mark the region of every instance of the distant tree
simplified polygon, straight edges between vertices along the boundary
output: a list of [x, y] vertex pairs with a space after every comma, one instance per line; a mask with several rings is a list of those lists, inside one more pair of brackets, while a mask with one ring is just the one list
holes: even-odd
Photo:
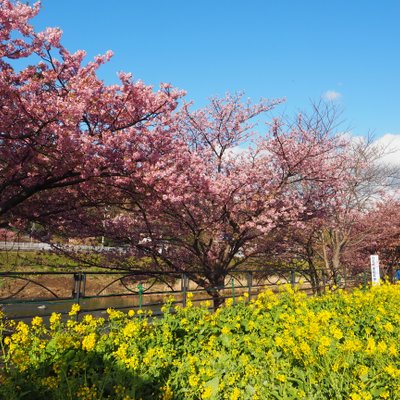
[[106, 85], [96, 75], [97, 69], [112, 56], [109, 52], [84, 65], [85, 51], [79, 51], [72, 54], [60, 44], [61, 30], [49, 28], [42, 32], [36, 32], [28, 21], [39, 12], [39, 3], [31, 6], [8, 0], [0, 0], [0, 227], [14, 226], [89, 205], [103, 204], [103, 199], [89, 195], [97, 190], [88, 184], [101, 182], [108, 177], [112, 183], [117, 176], [129, 175], [132, 179], [148, 160], [157, 160], [168, 145], [168, 126], [170, 113], [176, 106], [181, 93], [164, 84], [157, 93], [140, 81], [134, 82], [129, 74], [119, 73], [120, 85]]
[[350, 255], [356, 260], [361, 258], [365, 264], [369, 263], [369, 255], [378, 253], [380, 260], [381, 277], [393, 280], [396, 270], [400, 268], [400, 204], [398, 199], [392, 199], [386, 199], [378, 203], [374, 208], [364, 215], [361, 221], [359, 229], [364, 236], [364, 240], [361, 246], [357, 250], [356, 254]]
[[278, 260], [287, 263], [299, 262], [307, 272], [315, 290], [319, 291], [325, 278], [330, 277], [335, 284], [339, 284], [342, 278], [357, 272], [369, 270], [369, 255], [376, 251], [386, 254], [397, 235], [396, 203], [390, 200], [390, 193], [394, 194], [398, 175], [398, 168], [384, 164], [381, 160], [387, 149], [377, 146], [371, 139], [350, 142], [348, 149], [349, 162], [345, 167], [348, 172], [343, 181], [343, 186], [336, 196], [339, 201], [332, 202], [323, 217], [311, 220], [303, 225], [301, 229], [289, 227], [280, 238]]

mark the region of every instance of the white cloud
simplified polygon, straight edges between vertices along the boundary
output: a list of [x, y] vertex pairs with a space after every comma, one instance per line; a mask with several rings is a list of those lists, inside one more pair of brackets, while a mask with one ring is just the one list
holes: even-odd
[[[400, 166], [400, 134], [395, 134], [387, 133], [382, 136], [374, 140], [371, 144], [375, 145], [378, 150], [382, 155], [380, 158], [382, 162], [392, 165], [396, 165]], [[363, 136], [353, 136], [350, 131], [349, 133], [344, 133], [344, 137], [348, 139], [352, 143], [356, 145], [361, 144], [366, 142], [367, 138]]]
[[400, 165], [400, 134], [394, 134], [388, 133], [380, 137], [375, 142], [384, 152], [382, 159], [383, 162], [393, 165]]
[[237, 146], [227, 149], [226, 153], [231, 157], [235, 157], [240, 155], [245, 154], [249, 152], [249, 148], [248, 147]]
[[338, 100], [342, 97], [341, 93], [338, 92], [333, 90], [328, 90], [322, 95], [323, 99], [324, 99], [328, 101], [334, 101]]
[[[387, 133], [382, 136], [378, 138], [372, 142], [381, 150], [379, 151], [384, 155], [380, 158], [382, 162], [391, 165], [400, 167], [400, 133], [398, 134]], [[228, 149], [225, 154], [228, 159], [232, 158], [245, 157], [250, 157], [250, 148], [243, 146], [235, 146], [235, 147]], [[351, 142], [355, 144], [359, 144], [365, 142], [366, 138], [363, 136], [354, 136], [349, 132], [344, 132], [341, 134]]]

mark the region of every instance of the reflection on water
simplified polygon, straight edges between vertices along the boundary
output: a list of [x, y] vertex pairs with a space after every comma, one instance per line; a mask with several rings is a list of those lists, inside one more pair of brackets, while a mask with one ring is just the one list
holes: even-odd
[[[72, 304], [77, 303], [76, 299], [46, 301], [42, 303], [38, 302], [23, 302], [0, 305], [7, 318], [18, 320], [29, 320], [34, 316], [48, 317], [54, 312], [66, 314], [70, 311]], [[81, 307], [82, 313], [90, 313], [96, 316], [106, 315], [106, 308], [111, 308], [124, 310], [135, 309], [139, 309], [139, 299], [137, 295], [130, 296], [103, 297], [91, 298], [82, 298], [78, 300]], [[163, 303], [161, 298], [154, 297], [146, 299], [146, 303], [142, 305], [143, 310], [152, 310], [154, 314], [161, 313], [161, 307]]]

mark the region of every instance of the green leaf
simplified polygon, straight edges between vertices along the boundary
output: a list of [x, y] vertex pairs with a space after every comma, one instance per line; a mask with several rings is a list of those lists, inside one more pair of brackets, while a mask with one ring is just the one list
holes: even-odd
[[227, 335], [221, 335], [221, 340], [223, 345], [228, 348], [230, 347], [231, 340], [229, 336]]
[[219, 379], [218, 377], [214, 377], [214, 378], [206, 382], [205, 387], [206, 388], [210, 388], [211, 390], [211, 394], [210, 399], [214, 399], [218, 398], [216, 397], [218, 393]]

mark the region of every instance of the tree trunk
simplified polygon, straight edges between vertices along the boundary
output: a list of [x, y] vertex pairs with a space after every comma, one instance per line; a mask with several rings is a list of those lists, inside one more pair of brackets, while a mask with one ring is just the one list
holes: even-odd
[[213, 301], [213, 305], [214, 311], [218, 309], [220, 306], [224, 304], [225, 300], [225, 299], [218, 290], [214, 291], [213, 291], [212, 295]]
[[210, 279], [210, 287], [206, 288], [208, 294], [212, 297], [214, 310], [216, 310], [225, 302], [225, 298], [223, 292], [225, 285], [225, 275], [221, 275], [223, 276], [217, 276], [213, 278], [215, 279]]

